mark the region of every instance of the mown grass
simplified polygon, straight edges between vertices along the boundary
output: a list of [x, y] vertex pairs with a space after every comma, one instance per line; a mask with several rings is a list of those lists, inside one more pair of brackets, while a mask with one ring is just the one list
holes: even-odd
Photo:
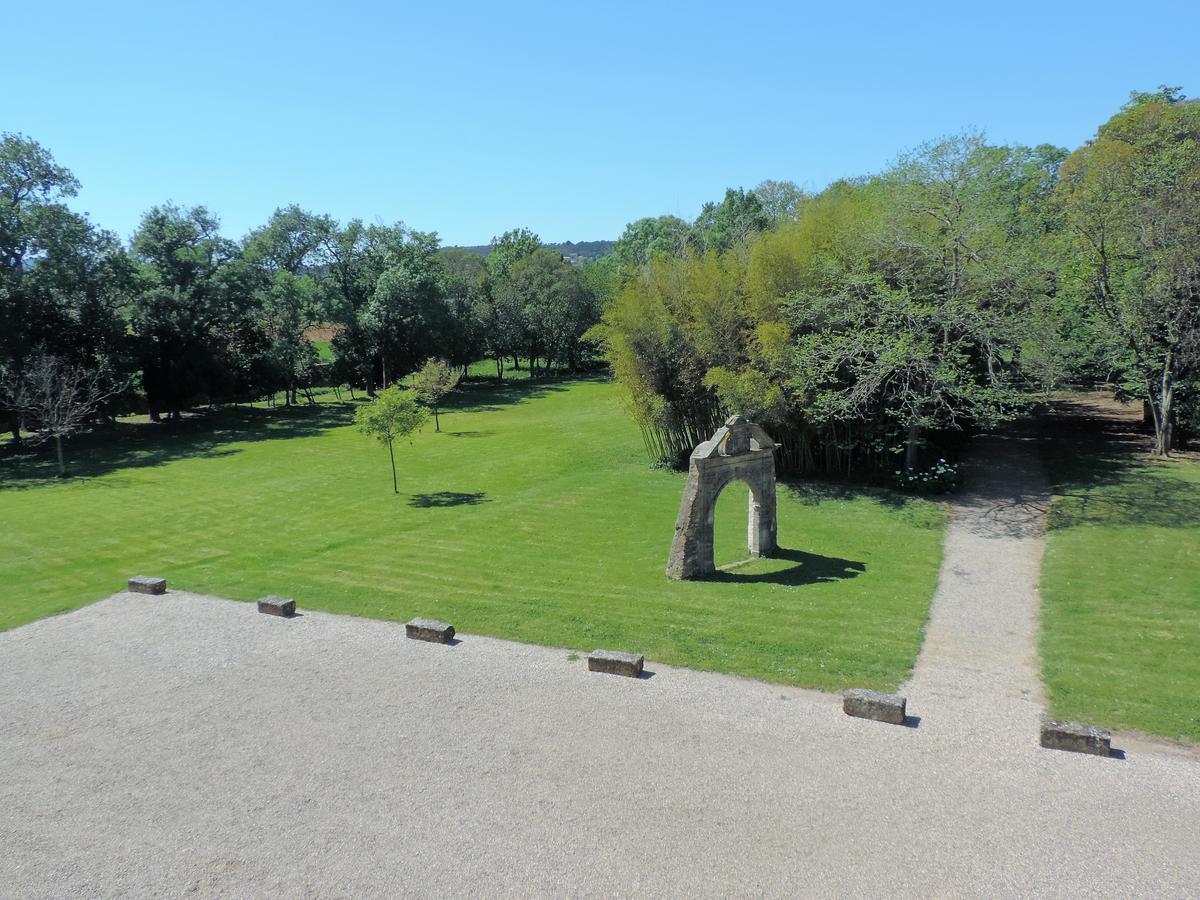
[[1054, 714], [1110, 727], [1136, 730], [1192, 742], [1200, 739], [1200, 465], [1189, 461], [1153, 462], [1145, 455], [1146, 443], [1127, 421], [1081, 422], [1076, 415], [1059, 430], [1048, 459], [1055, 492], [1042, 572], [1043, 626], [1041, 645], [1043, 672]]
[[[622, 414], [616, 388], [600, 378], [552, 383], [466, 384], [446, 406], [440, 434], [430, 427], [397, 449], [402, 494], [392, 495], [386, 451], [351, 427], [355, 403], [324, 402], [315, 408], [230, 408], [177, 423], [122, 422], [113, 432], [77, 438], [67, 448], [75, 477], [59, 482], [48, 451], [0, 450], [0, 628], [72, 609], [120, 589], [129, 574], [162, 574], [176, 587], [246, 600], [272, 592], [295, 597], [302, 607], [397, 620], [424, 615], [450, 620], [462, 631], [585, 650], [603, 647], [637, 649], [653, 660], [827, 689], [856, 684], [891, 690], [905, 678], [918, 652], [940, 558], [943, 516], [935, 504], [882, 491], [868, 493], [805, 484], [780, 487], [780, 557], [734, 567], [705, 582], [674, 583], [663, 575], [684, 480], [681, 474], [649, 469], [636, 428]], [[745, 547], [745, 492], [721, 498], [717, 528], [722, 563]]]

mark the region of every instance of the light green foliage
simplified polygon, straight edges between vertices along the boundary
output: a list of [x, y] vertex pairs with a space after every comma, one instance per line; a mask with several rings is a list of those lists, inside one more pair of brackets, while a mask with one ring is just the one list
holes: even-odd
[[707, 202], [691, 226], [688, 238], [690, 244], [699, 252], [725, 252], [742, 246], [756, 234], [770, 227], [772, 221], [755, 192], [729, 188], [720, 203]]
[[409, 436], [421, 426], [428, 417], [428, 412], [421, 404], [415, 392], [394, 385], [379, 393], [375, 399], [360, 407], [355, 414], [355, 421], [359, 431], [372, 436], [387, 446], [391, 465], [394, 493], [398, 493], [398, 488], [394, 452], [394, 441]]
[[679, 256], [686, 249], [689, 230], [689, 224], [675, 215], [642, 218], [627, 225], [622, 234], [613, 247], [612, 254], [620, 271], [622, 280], [626, 280], [637, 274], [652, 261], [661, 257]]
[[736, 372], [718, 366], [709, 370], [704, 379], [705, 386], [715, 390], [723, 408], [730, 413], [742, 415], [750, 420], [767, 425], [785, 421], [787, 412], [785, 395], [780, 387], [774, 384], [762, 373], [752, 369]]
[[799, 217], [801, 209], [809, 196], [792, 181], [778, 181], [769, 179], [762, 182], [754, 188], [753, 192], [771, 223], [777, 225], [783, 222], [792, 221]]
[[1014, 360], [1024, 342], [1029, 309], [1048, 298], [1054, 279], [1042, 256], [1044, 233], [1053, 226], [1050, 199], [1061, 150], [991, 147], [973, 134], [925, 145], [876, 179], [838, 183], [798, 206], [798, 218], [762, 232], [755, 196], [731, 191], [692, 228], [709, 235], [699, 245], [729, 250], [658, 259], [620, 289], [595, 331], [646, 435], [652, 456], [677, 458], [697, 442], [731, 406], [754, 406], [774, 419], [785, 468], [799, 471], [891, 468], [893, 446], [906, 443], [906, 467], [915, 466], [924, 430], [994, 424], [1020, 406]]
[[1187, 394], [1200, 365], [1200, 105], [1184, 101], [1176, 89], [1165, 88], [1154, 94], [1136, 94], [1127, 106], [1098, 130], [1097, 138], [1075, 152], [1063, 165], [1061, 195], [1074, 241], [1065, 271], [1067, 294], [1075, 299], [1075, 318], [1084, 318], [1090, 312], [1129, 353], [1124, 366], [1130, 393], [1149, 402], [1155, 417], [1156, 452], [1166, 456], [1172, 448], [1177, 393]]
[[443, 360], [431, 359], [413, 376], [413, 389], [420, 401], [432, 410], [435, 420], [435, 430], [440, 431], [439, 406], [445, 396], [455, 389], [461, 378], [461, 373]]
[[[78, 466], [90, 477], [60, 484], [50, 448], [31, 458], [0, 448], [0, 572], [0, 627], [9, 627], [110, 595], [133, 573], [162, 574], [174, 587], [246, 600], [272, 593], [295, 597], [300, 607], [402, 621], [422, 614], [449, 621], [462, 631], [587, 651], [603, 645], [634, 649], [656, 662], [723, 671], [830, 690], [855, 685], [892, 690], [906, 678], [918, 651], [939, 562], [943, 515], [935, 505], [886, 492], [853, 494], [816, 486], [780, 486], [779, 533], [786, 555], [745, 564], [710, 581], [672, 582], [663, 573], [684, 478], [645, 466], [637, 430], [621, 413], [616, 388], [599, 380], [465, 385], [450, 398], [455, 430], [439, 434], [426, 427], [404, 451], [404, 490], [398, 499], [377, 489], [377, 450], [351, 426], [353, 404], [322, 403], [317, 408], [231, 408], [167, 428], [123, 422], [111, 433], [79, 436]], [[719, 511], [718, 538], [733, 553], [746, 545], [746, 499], [730, 493], [734, 506]]]

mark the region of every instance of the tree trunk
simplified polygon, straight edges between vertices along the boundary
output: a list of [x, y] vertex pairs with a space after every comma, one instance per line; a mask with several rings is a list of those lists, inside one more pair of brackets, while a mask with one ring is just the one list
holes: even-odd
[[66, 469], [61, 435], [55, 434], [56, 453], [59, 472], [59, 477], [66, 477]]
[[918, 456], [920, 433], [920, 425], [913, 424], [909, 427], [907, 435], [905, 450], [905, 459], [904, 466], [906, 472], [911, 472], [916, 468], [918, 461]]
[[1173, 420], [1174, 416], [1173, 401], [1174, 386], [1172, 368], [1173, 361], [1169, 355], [1167, 365], [1164, 369], [1161, 385], [1160, 400], [1160, 413], [1156, 436], [1157, 452], [1159, 456], [1169, 457], [1173, 446]]
[[12, 434], [12, 441], [14, 446], [21, 446], [21, 416], [17, 411], [12, 410], [8, 412], [9, 424], [9, 429]]
[[435, 417], [435, 432], [440, 432], [440, 424], [438, 406], [435, 404], [432, 409], [433, 413]]
[[1147, 383], [1149, 401], [1148, 405], [1152, 414], [1152, 419], [1155, 435], [1154, 455], [1169, 458], [1172, 445], [1173, 394], [1174, 390], [1173, 373], [1173, 353], [1168, 353], [1159, 384], [1155, 385], [1152, 381]]
[[394, 458], [393, 443], [389, 438], [388, 443], [389, 454], [391, 465], [393, 484], [393, 488], [394, 494], [398, 494], [398, 488], [396, 471]]

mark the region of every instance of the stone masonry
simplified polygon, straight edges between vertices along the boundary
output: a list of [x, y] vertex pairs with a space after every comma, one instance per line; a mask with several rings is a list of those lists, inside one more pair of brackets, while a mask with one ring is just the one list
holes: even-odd
[[774, 450], [777, 446], [761, 427], [735, 414], [707, 441], [700, 444], [691, 454], [688, 479], [681, 505], [667, 568], [667, 575], [674, 579], [700, 578], [716, 571], [713, 554], [713, 518], [718, 495], [732, 481], [741, 479], [750, 486], [748, 546], [751, 557], [770, 556], [777, 548], [776, 489]]

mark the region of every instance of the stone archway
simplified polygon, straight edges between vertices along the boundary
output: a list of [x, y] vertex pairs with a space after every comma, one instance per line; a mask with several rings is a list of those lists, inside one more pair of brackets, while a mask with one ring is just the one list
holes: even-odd
[[742, 480], [750, 486], [748, 542], [751, 557], [770, 556], [777, 548], [776, 489], [774, 450], [777, 446], [761, 427], [739, 416], [733, 416], [707, 441], [700, 444], [690, 456], [688, 479], [681, 505], [667, 567], [667, 575], [674, 579], [698, 578], [716, 571], [713, 554], [713, 519], [718, 495], [731, 481]]

